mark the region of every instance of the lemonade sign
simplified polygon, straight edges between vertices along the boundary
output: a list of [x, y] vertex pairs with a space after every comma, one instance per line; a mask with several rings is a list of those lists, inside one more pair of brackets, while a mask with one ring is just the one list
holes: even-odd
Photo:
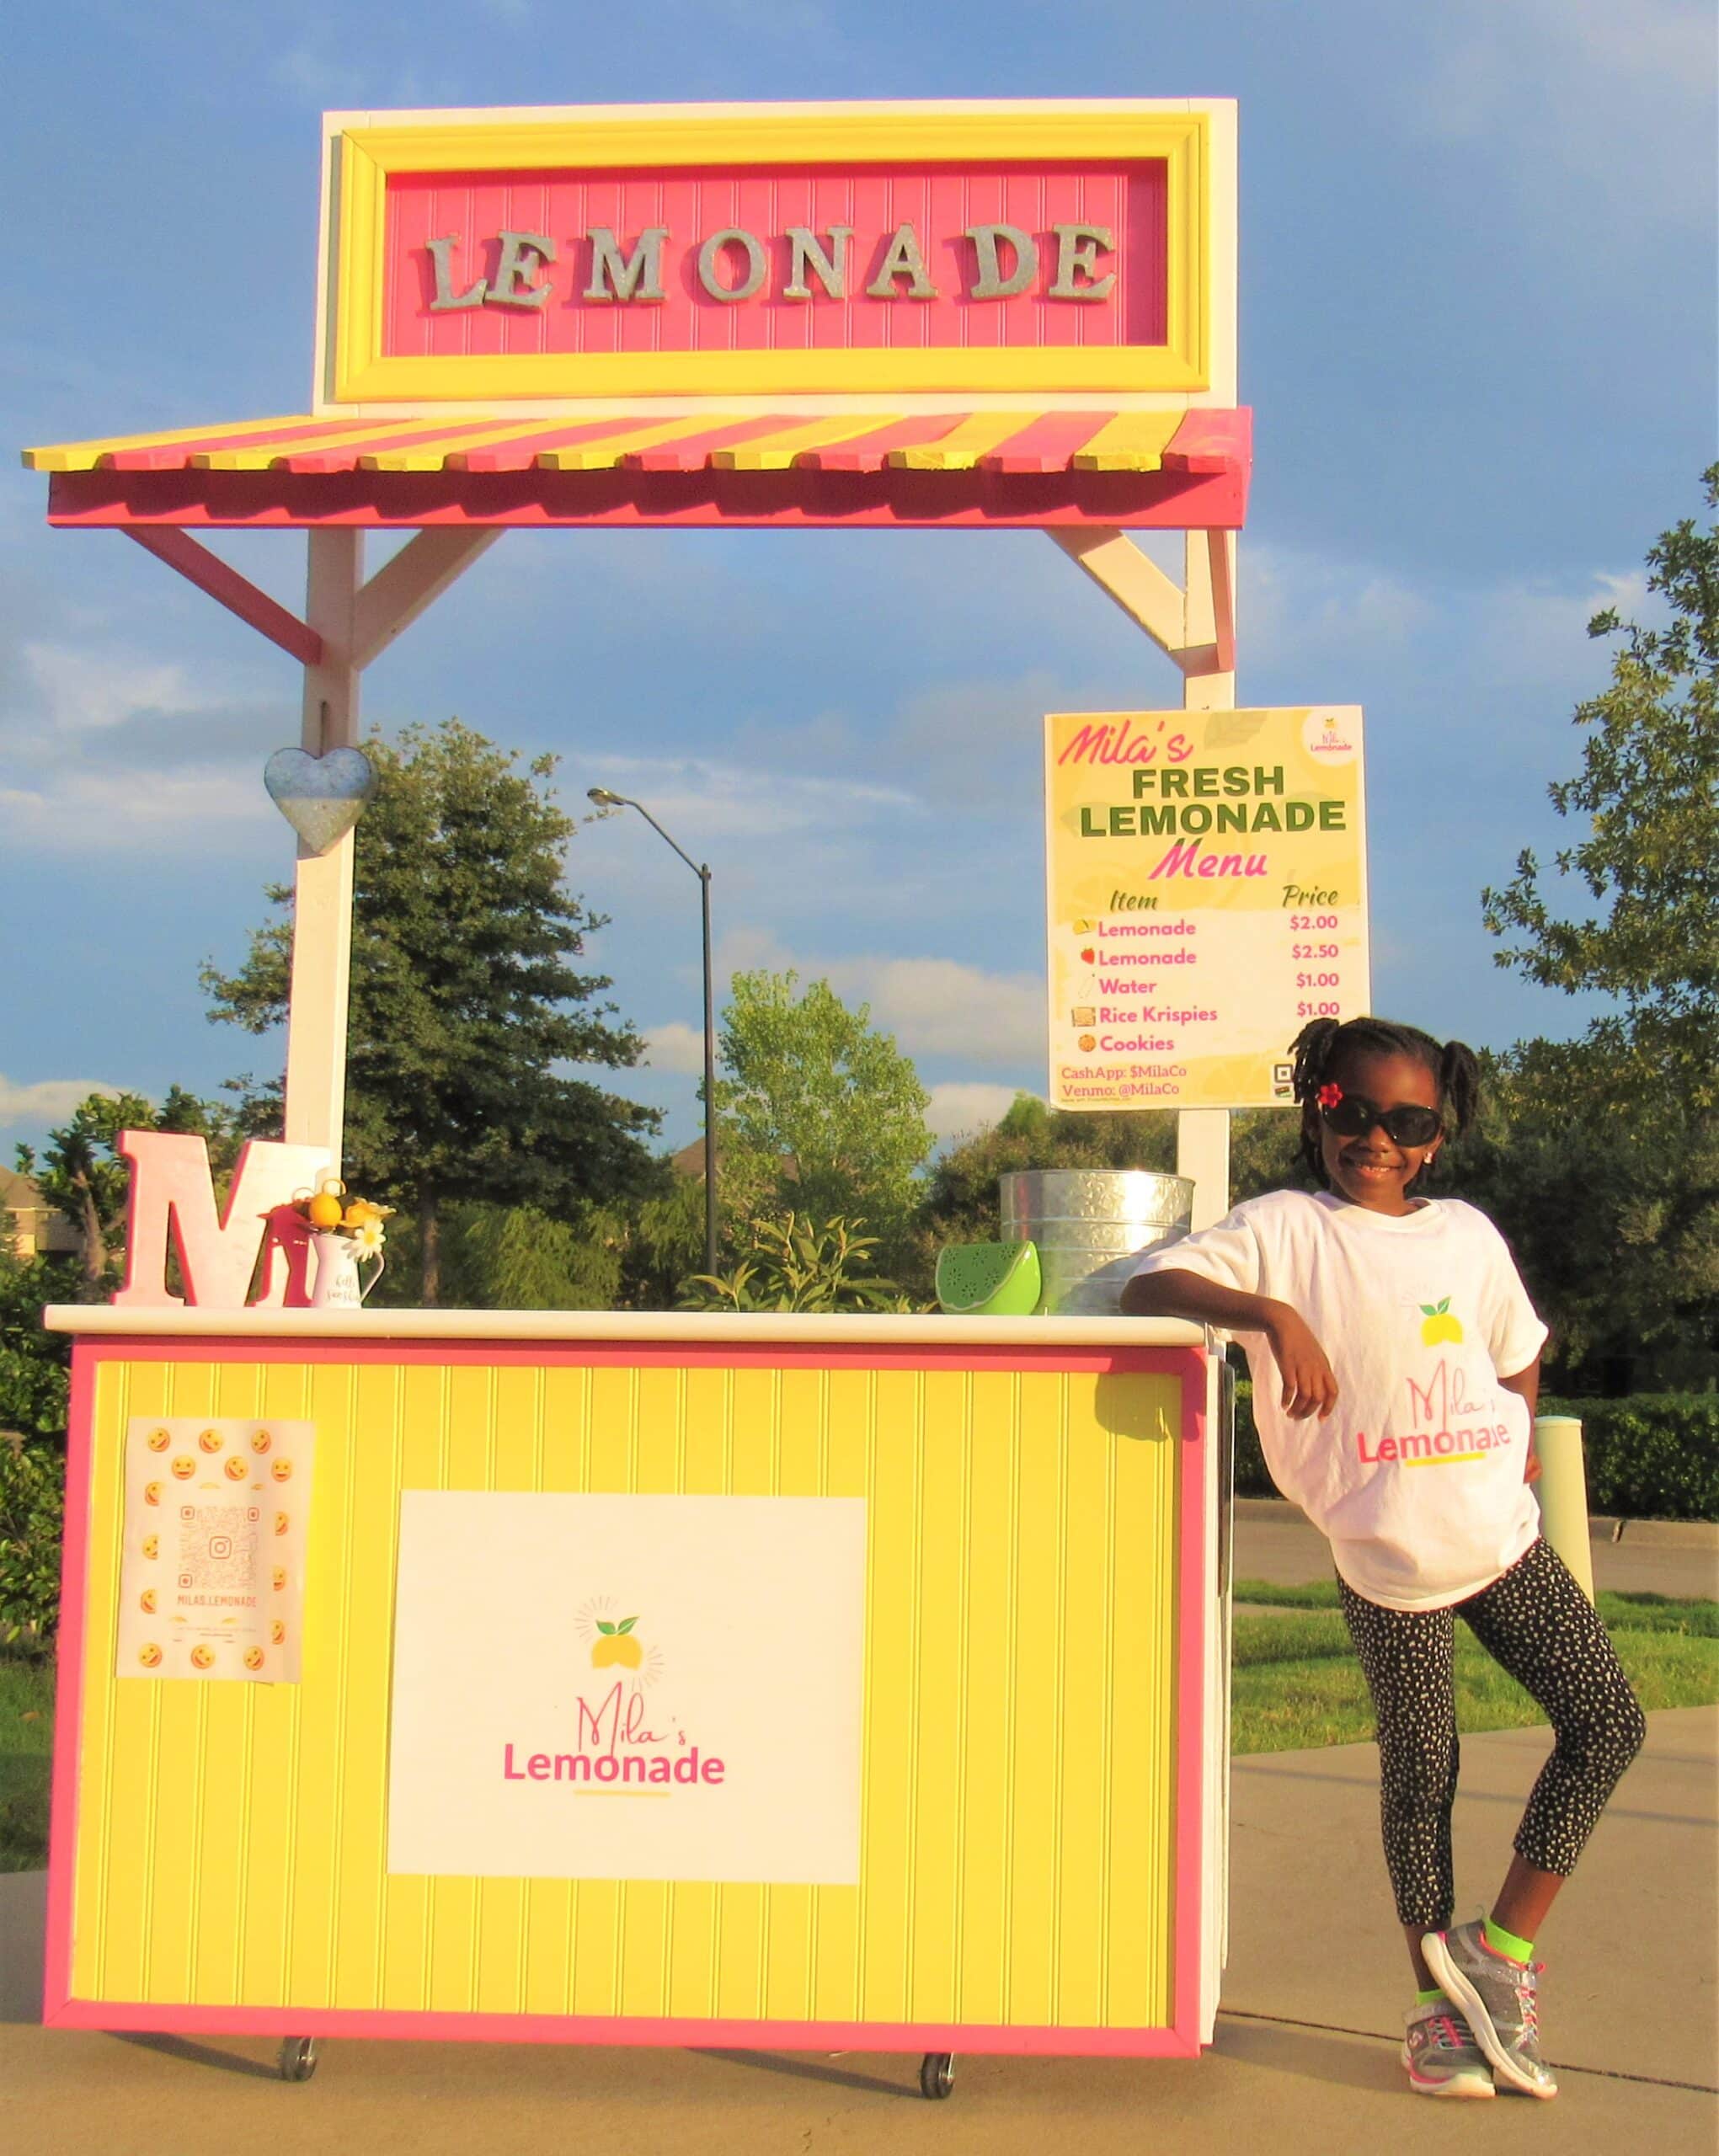
[[1361, 713], [1357, 707], [1050, 715], [1046, 720], [1047, 878], [1051, 1104], [1075, 1111], [1287, 1104], [1292, 1097], [1286, 1044], [1310, 1018], [1355, 1017], [1369, 1004]]
[[857, 1879], [867, 1506], [862, 1499], [412, 1490], [403, 1492], [391, 1733], [388, 1870], [440, 1876], [851, 1885]]

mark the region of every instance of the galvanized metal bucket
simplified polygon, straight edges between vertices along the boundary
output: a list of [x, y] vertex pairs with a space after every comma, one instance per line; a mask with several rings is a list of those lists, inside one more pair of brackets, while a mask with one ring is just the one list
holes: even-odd
[[1186, 1235], [1190, 1225], [1194, 1183], [1188, 1178], [1139, 1171], [1018, 1171], [1000, 1177], [1003, 1240], [1031, 1240], [1038, 1246], [1043, 1279], [1040, 1311], [1045, 1315], [1117, 1315], [1123, 1287], [1145, 1250]]

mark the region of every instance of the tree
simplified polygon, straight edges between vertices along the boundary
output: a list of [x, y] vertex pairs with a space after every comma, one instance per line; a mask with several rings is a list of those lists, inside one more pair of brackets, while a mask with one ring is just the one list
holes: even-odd
[[18, 1171], [33, 1181], [48, 1202], [77, 1225], [81, 1236], [79, 1300], [97, 1300], [107, 1292], [122, 1254], [130, 1170], [117, 1148], [118, 1135], [125, 1129], [157, 1130], [200, 1134], [207, 1141], [219, 1198], [234, 1163], [238, 1141], [231, 1113], [174, 1085], [159, 1112], [139, 1093], [91, 1094], [79, 1103], [67, 1125], [50, 1131], [48, 1145], [40, 1158], [27, 1145], [15, 1149]]
[[1483, 1055], [1481, 1115], [1475, 1131], [1449, 1148], [1448, 1166], [1437, 1185], [1481, 1206], [1509, 1241], [1536, 1307], [1552, 1330], [1546, 1356], [1558, 1390], [1578, 1395], [1711, 1386], [1719, 1375], [1719, 1118], [1691, 1106], [1671, 1086], [1646, 1088], [1626, 1113], [1619, 1112], [1615, 1065], [1588, 1043], [1528, 1040], [1498, 1055]]
[[889, 1035], [872, 1028], [868, 1005], [850, 1010], [822, 979], [798, 992], [798, 974], [760, 971], [734, 974], [718, 1035], [723, 1075], [717, 1084], [718, 1129], [723, 1210], [731, 1221], [765, 1209], [863, 1217], [887, 1246], [906, 1223], [917, 1196], [916, 1172], [933, 1145], [923, 1116], [930, 1099], [911, 1062]]
[[[1608, 609], [1589, 622], [1590, 637], [1625, 634], [1625, 647], [1614, 654], [1610, 688], [1577, 707], [1574, 723], [1587, 730], [1581, 775], [1549, 789], [1558, 814], [1591, 818], [1588, 836], [1555, 856], [1558, 872], [1578, 876], [1607, 910], [1582, 921], [1556, 918], [1547, 903], [1535, 855], [1524, 850], [1509, 886], [1482, 893], [1483, 921], [1493, 935], [1519, 934], [1524, 940], [1495, 954], [1497, 963], [1567, 993], [1597, 990], [1620, 1001], [1622, 1009], [1594, 1021], [1586, 1039], [1611, 1065], [1615, 1096], [1634, 1094], [1643, 1082], [1671, 1083], [1694, 1109], [1710, 1110], [1716, 1102], [1716, 1043], [1719, 1043], [1719, 526], [1700, 532], [1689, 518], [1662, 535], [1648, 554], [1650, 590], [1664, 594], [1673, 616], [1666, 629], [1644, 630]], [[1708, 506], [1719, 505], [1719, 464], [1703, 475]]]
[[[949, 1242], [996, 1240], [1001, 1235], [1000, 1179], [1006, 1173], [1030, 1170], [1132, 1170], [1173, 1174], [1177, 1151], [1177, 1116], [1171, 1111], [1081, 1113], [1053, 1109], [1038, 1097], [1021, 1092], [996, 1125], [963, 1139], [941, 1158], [932, 1175], [917, 1225], [912, 1256], [900, 1271], [915, 1291], [929, 1289], [938, 1250]], [[1299, 1113], [1294, 1110], [1237, 1111], [1231, 1118], [1231, 1203], [1303, 1178], [1297, 1162]]]
[[[414, 1221], [424, 1301], [440, 1300], [443, 1208], [464, 1200], [534, 1208], [553, 1215], [651, 1183], [654, 1170], [641, 1137], [657, 1128], [658, 1114], [558, 1071], [558, 1065], [629, 1067], [641, 1047], [631, 1024], [612, 1024], [608, 979], [571, 966], [603, 921], [563, 888], [564, 849], [576, 829], [547, 789], [557, 759], [541, 756], [520, 771], [516, 758], [453, 719], [437, 728], [407, 728], [397, 749], [373, 737], [366, 750], [378, 771], [378, 791], [356, 830], [344, 1171], [354, 1187], [395, 1204]], [[201, 974], [214, 1018], [263, 1035], [286, 1017], [292, 937], [290, 918], [254, 931], [244, 964], [231, 977], [206, 963]], [[240, 1080], [248, 1128], [279, 1133], [281, 1086]], [[269, 899], [288, 910], [291, 888], [273, 887]]]

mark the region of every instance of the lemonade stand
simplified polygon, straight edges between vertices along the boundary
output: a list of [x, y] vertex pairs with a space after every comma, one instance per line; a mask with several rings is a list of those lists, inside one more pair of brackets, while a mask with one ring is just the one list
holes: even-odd
[[[199, 1139], [133, 1133], [130, 1276], [111, 1307], [51, 1312], [75, 1337], [46, 2016], [60, 2026], [279, 2036], [290, 2078], [330, 2035], [917, 2052], [926, 2095], [947, 2095], [958, 2051], [1195, 2055], [1211, 2038], [1224, 1950], [1228, 1449], [1221, 1362], [1197, 1327], [1103, 1316], [809, 1316], [370, 1310], [323, 1298], [299, 1193], [339, 1173], [360, 681], [366, 665], [490, 544], [524, 526], [1041, 529], [1176, 660], [1190, 728], [1225, 722], [1234, 700], [1233, 551], [1249, 479], [1249, 414], [1235, 405], [1234, 108], [1218, 100], [332, 115], [326, 123], [315, 402], [307, 414], [36, 449], [56, 527], [120, 531], [256, 627], [302, 666], [303, 731], [276, 798], [302, 805], [284, 1139], [250, 1147], [222, 1214]], [[310, 571], [302, 618], [262, 595], [205, 542], [224, 529], [305, 531]], [[1198, 1225], [1226, 1203], [1226, 1117], [1202, 1095], [1181, 1121]], [[1147, 531], [1182, 534], [1180, 582], [1134, 543]], [[366, 579], [364, 535], [414, 535]]]

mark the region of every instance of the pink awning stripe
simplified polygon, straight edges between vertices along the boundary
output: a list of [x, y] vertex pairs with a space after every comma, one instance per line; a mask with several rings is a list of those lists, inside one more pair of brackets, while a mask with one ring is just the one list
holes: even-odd
[[595, 442], [607, 434], [618, 434], [627, 424], [627, 419], [586, 419], [580, 420], [554, 420], [547, 418], [534, 434], [522, 434], [516, 442], [491, 442], [484, 448], [455, 448], [448, 452], [450, 472], [528, 472], [546, 448], [572, 448], [573, 442]]
[[[453, 433], [446, 420], [438, 422], [377, 422], [360, 435], [318, 449], [312, 445], [285, 450], [275, 461], [275, 467], [300, 473], [327, 473], [361, 469], [363, 458], [374, 451], [439, 442]], [[467, 431], [479, 431], [476, 422]]]
[[711, 455], [717, 450], [781, 432], [795, 421], [787, 415], [772, 413], [732, 421], [707, 430], [626, 455], [622, 462], [625, 469], [650, 472], [696, 472], [707, 469]]
[[118, 471], [154, 472], [193, 468], [194, 459], [200, 455], [238, 448], [255, 449], [279, 444], [283, 450], [333, 435], [350, 434], [353, 421], [336, 419], [320, 422], [307, 419], [284, 420], [270, 428], [254, 430], [228, 426], [173, 443], [115, 447], [101, 457], [101, 466]]
[[1073, 456], [1113, 415], [1106, 411], [1059, 412], [1044, 414], [979, 459], [980, 469], [1006, 473], [1045, 473], [1067, 470]]
[[844, 442], [803, 451], [795, 461], [799, 468], [832, 472], [872, 472], [885, 469], [891, 451], [918, 446], [943, 438], [964, 414], [946, 413], [901, 419], [882, 419], [876, 430]]

